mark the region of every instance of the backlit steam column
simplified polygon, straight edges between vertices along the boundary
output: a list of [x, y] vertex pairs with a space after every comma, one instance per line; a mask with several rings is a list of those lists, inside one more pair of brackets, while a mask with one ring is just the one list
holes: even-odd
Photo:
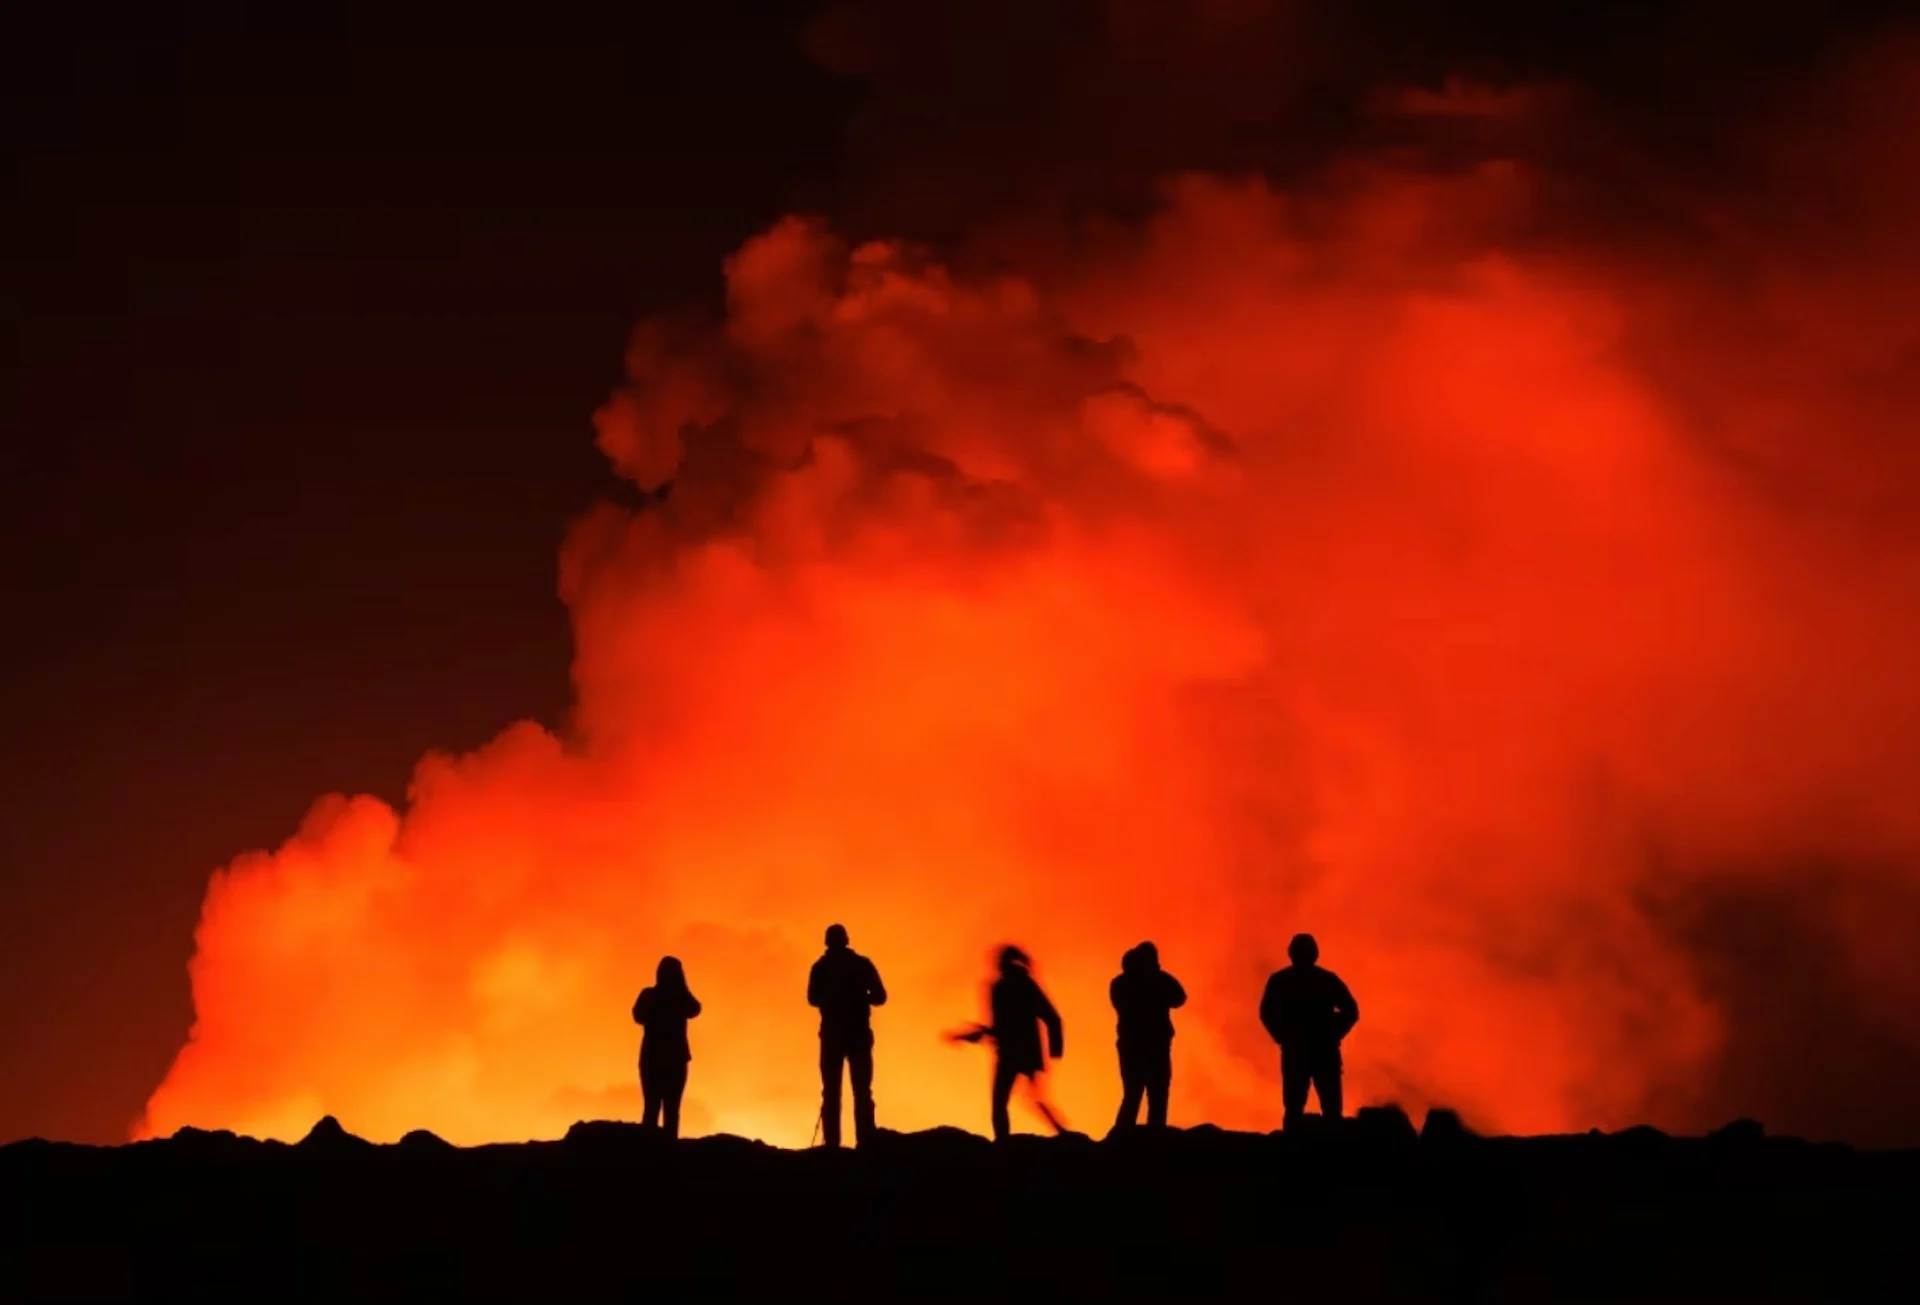
[[[402, 814], [371, 798], [326, 798], [280, 850], [241, 858], [211, 882], [191, 968], [198, 1021], [140, 1127], [161, 1134], [187, 1123], [293, 1138], [325, 1112], [374, 1139], [426, 1126], [458, 1142], [557, 1135], [578, 1118], [638, 1116], [630, 1003], [663, 951], [681, 956], [701, 1001], [684, 1127], [804, 1144], [817, 1108], [813, 1023], [803, 987], [825, 923], [844, 920], [894, 995], [875, 1020], [881, 1125], [985, 1127], [987, 1065], [938, 1036], [979, 1013], [992, 948], [1019, 941], [1066, 1016], [1069, 1051], [1050, 1088], [1076, 1127], [1103, 1132], [1119, 1092], [1105, 988], [1126, 949], [1149, 937], [1193, 991], [1176, 1036], [1173, 1120], [1267, 1129], [1279, 1120], [1277, 1061], [1253, 1008], [1291, 933], [1311, 928], [1366, 1012], [1349, 1046], [1349, 1099], [1455, 1104], [1481, 1127], [1536, 1130], [1706, 1118], [1728, 1021], [1662, 904], [1818, 855], [1848, 894], [1856, 865], [1916, 865], [1915, 763], [1915, 553], [1904, 529], [1864, 564], [1852, 541], [1777, 512], [1633, 359], [1646, 272], [1622, 261], [1521, 254], [1526, 178], [1504, 168], [1439, 179], [1378, 169], [1311, 212], [1257, 184], [1193, 178], [1172, 186], [1160, 215], [1018, 280], [964, 281], [908, 248], [844, 245], [815, 224], [783, 221], [729, 261], [726, 326], [706, 336], [644, 326], [630, 356], [631, 383], [598, 415], [601, 448], [654, 502], [591, 512], [565, 546], [561, 584], [576, 626], [578, 712], [562, 738], [520, 723], [471, 755], [426, 757]], [[1831, 393], [1816, 384], [1768, 396], [1770, 430], [1818, 429]], [[1896, 946], [1863, 921], [1852, 938], [1870, 962]], [[1742, 422], [1750, 400], [1730, 388], [1717, 420]]]

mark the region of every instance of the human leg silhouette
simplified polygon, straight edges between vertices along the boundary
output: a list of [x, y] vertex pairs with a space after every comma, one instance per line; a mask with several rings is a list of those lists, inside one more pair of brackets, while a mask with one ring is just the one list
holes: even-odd
[[1034, 1074], [1024, 1075], [1029, 1100], [1035, 1111], [1042, 1116], [1057, 1136], [1068, 1132], [1068, 1125], [1064, 1119], [1048, 1101], [1042, 1089], [1039, 1076]]
[[1147, 1124], [1149, 1128], [1164, 1128], [1166, 1122], [1167, 1104], [1171, 1075], [1171, 1045], [1155, 1042], [1143, 1048], [1136, 1048], [1130, 1059], [1129, 1073], [1141, 1086], [1147, 1101]]
[[660, 1101], [663, 1114], [663, 1128], [668, 1138], [675, 1139], [679, 1136], [681, 1105], [688, 1077], [688, 1065], [684, 1061], [676, 1066], [662, 1067], [660, 1086]]
[[1127, 1130], [1137, 1125], [1142, 1099], [1147, 1087], [1145, 1081], [1123, 1071], [1123, 1095], [1114, 1126], [1116, 1132]]
[[1315, 1067], [1312, 1076], [1315, 1093], [1318, 1097], [1322, 1117], [1328, 1120], [1339, 1120], [1343, 1115], [1342, 1065], [1337, 1058], [1328, 1063], [1323, 1062]]
[[992, 1091], [991, 1116], [993, 1135], [996, 1140], [1003, 1140], [1010, 1134], [1009, 1101], [1018, 1074], [1003, 1061], [996, 1060]]
[[643, 1126], [650, 1128], [659, 1128], [664, 1104], [664, 1095], [659, 1066], [643, 1063], [640, 1067], [640, 1076], [643, 1099]]
[[1170, 1068], [1163, 1068], [1146, 1081], [1145, 1090], [1148, 1105], [1147, 1114], [1147, 1124], [1150, 1129], [1164, 1129], [1166, 1125], [1171, 1073]]
[[1311, 1066], [1306, 1056], [1298, 1050], [1291, 1051], [1283, 1046], [1281, 1054], [1282, 1089], [1284, 1110], [1283, 1129], [1294, 1129], [1303, 1115], [1311, 1081]]
[[821, 1043], [820, 1068], [822, 1083], [821, 1130], [822, 1144], [829, 1148], [839, 1148], [841, 1141], [841, 1092], [842, 1066], [847, 1058], [845, 1050], [835, 1042], [823, 1038]]
[[847, 1051], [846, 1061], [854, 1099], [853, 1104], [856, 1145], [864, 1145], [871, 1141], [876, 1130], [875, 1109], [872, 1094], [873, 1062], [872, 1055], [872, 1038], [870, 1034]]

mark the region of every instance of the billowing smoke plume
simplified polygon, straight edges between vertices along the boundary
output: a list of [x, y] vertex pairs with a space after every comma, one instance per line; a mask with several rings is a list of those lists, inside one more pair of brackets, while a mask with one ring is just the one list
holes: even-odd
[[728, 262], [723, 323], [648, 322], [597, 425], [602, 449], [646, 501], [596, 510], [573, 531], [560, 568], [577, 635], [577, 716], [563, 738], [523, 723], [471, 755], [423, 760], [404, 814], [370, 798], [322, 800], [293, 840], [214, 876], [192, 966], [198, 1020], [142, 1128], [192, 1123], [290, 1137], [324, 1111], [377, 1138], [424, 1126], [460, 1140], [555, 1134], [577, 1118], [637, 1114], [629, 1004], [662, 952], [679, 955], [708, 1011], [695, 1025], [689, 1127], [804, 1143], [818, 1102], [804, 974], [828, 922], [844, 921], [896, 995], [877, 1019], [882, 1124], [984, 1123], [985, 1063], [938, 1035], [977, 1014], [990, 948], [1011, 939], [1033, 951], [1070, 1031], [1055, 1090], [1075, 1125], [1101, 1126], [1116, 1088], [1104, 987], [1127, 947], [1149, 937], [1194, 994], [1176, 1041], [1175, 1121], [1266, 1128], [1277, 1116], [1277, 1065], [1252, 1010], [1291, 933], [1311, 929], [1364, 1008], [1348, 1054], [1353, 1098], [1456, 1105], [1483, 1128], [1693, 1127], [1750, 1111], [1778, 1126], [1876, 1141], [1920, 1135], [1901, 1091], [1920, 1059], [1920, 470], [1917, 448], [1920, 113], [1908, 52], [1883, 45], [1782, 121], [1755, 125], [1735, 181], [1637, 196], [1620, 220], [1525, 141], [1593, 138], [1556, 124], [1580, 91], [1561, 84], [1374, 87], [1366, 103], [1381, 142], [1280, 181], [1248, 172], [1169, 174], [1148, 214], [999, 246], [997, 268], [788, 218]]

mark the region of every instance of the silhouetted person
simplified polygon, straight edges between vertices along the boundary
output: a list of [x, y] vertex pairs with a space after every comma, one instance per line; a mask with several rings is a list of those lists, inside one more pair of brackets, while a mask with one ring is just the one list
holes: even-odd
[[1136, 1126], [1143, 1095], [1147, 1102], [1149, 1128], [1165, 1127], [1171, 1076], [1171, 1044], [1175, 1033], [1169, 1012], [1184, 1005], [1187, 997], [1181, 982], [1160, 967], [1157, 947], [1151, 942], [1144, 942], [1124, 954], [1121, 973], [1110, 982], [1110, 999], [1117, 1016], [1117, 1047], [1124, 1094], [1114, 1127], [1116, 1132]]
[[[992, 1124], [995, 1140], [1005, 1139], [1010, 1134], [1009, 1103], [1015, 1082], [1024, 1076], [1034, 1090], [1034, 1102], [1057, 1132], [1065, 1128], [1033, 1086], [1048, 1058], [1058, 1059], [1064, 1052], [1063, 1024], [1058, 1012], [1030, 973], [1030, 960], [1020, 948], [1007, 945], [999, 955], [999, 976], [990, 989], [991, 1035], [996, 1045], [996, 1060], [992, 1091]], [[1048, 1033], [1044, 1056], [1040, 1036], [1042, 1024]]]
[[843, 1064], [853, 1086], [856, 1142], [864, 1144], [872, 1138], [876, 1126], [871, 1087], [873, 1071], [870, 1008], [885, 1004], [887, 996], [877, 969], [869, 959], [850, 950], [847, 929], [836, 923], [825, 932], [826, 952], [813, 965], [808, 982], [808, 1002], [820, 1011], [820, 1066], [822, 1082], [821, 1132], [826, 1147], [839, 1147], [841, 1138], [841, 1088]]
[[669, 1138], [678, 1137], [680, 1113], [691, 1057], [687, 1031], [688, 1021], [701, 1013], [701, 1005], [688, 988], [681, 961], [668, 955], [658, 962], [655, 985], [641, 990], [633, 1006], [633, 1020], [644, 1028], [638, 1064], [644, 1103], [644, 1125], [663, 1128]]
[[1358, 1004], [1342, 979], [1317, 964], [1319, 949], [1312, 935], [1301, 934], [1294, 936], [1287, 951], [1293, 964], [1269, 977], [1260, 1007], [1261, 1022], [1280, 1047], [1285, 1128], [1294, 1128], [1304, 1111], [1310, 1085], [1318, 1096], [1322, 1117], [1333, 1121], [1342, 1115], [1342, 1073], [1341, 1042], [1359, 1020]]

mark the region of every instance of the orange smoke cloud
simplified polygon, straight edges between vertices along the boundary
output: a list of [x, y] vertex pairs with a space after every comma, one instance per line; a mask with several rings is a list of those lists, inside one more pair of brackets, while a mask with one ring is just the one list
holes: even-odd
[[1920, 855], [1920, 557], [1911, 520], [1860, 505], [1911, 500], [1913, 379], [1907, 318], [1859, 314], [1860, 262], [1787, 264], [1767, 240], [1739, 274], [1533, 239], [1539, 176], [1493, 163], [1448, 177], [1380, 164], [1292, 194], [1253, 180], [1179, 179], [1148, 223], [1093, 232], [1063, 259], [1000, 278], [963, 276], [911, 247], [844, 243], [818, 222], [783, 220], [729, 261], [727, 321], [708, 333], [651, 323], [635, 336], [628, 385], [598, 415], [601, 448], [650, 502], [589, 514], [565, 545], [560, 583], [575, 620], [577, 713], [564, 737], [521, 723], [471, 755], [423, 760], [404, 813], [371, 798], [325, 798], [282, 849], [241, 858], [211, 882], [191, 970], [198, 1021], [140, 1128], [161, 1134], [187, 1123], [290, 1138], [324, 1112], [377, 1139], [425, 1126], [458, 1141], [557, 1135], [579, 1117], [638, 1117], [630, 1002], [662, 952], [680, 956], [707, 1012], [695, 1023], [687, 1127], [804, 1144], [819, 1100], [804, 976], [827, 923], [844, 920], [895, 996], [877, 1016], [876, 1089], [883, 1126], [985, 1125], [986, 1063], [938, 1034], [977, 1015], [991, 947], [1015, 939], [1033, 952], [1070, 1035], [1051, 1089], [1077, 1127], [1103, 1129], [1117, 1092], [1105, 987], [1126, 947], [1149, 937], [1194, 995], [1178, 1020], [1173, 1120], [1265, 1129], [1278, 1120], [1277, 1062], [1253, 1009], [1292, 932], [1312, 929], [1364, 1009], [1348, 1051], [1351, 1099], [1454, 1104], [1480, 1127], [1526, 1131], [1712, 1120], [1742, 1104], [1723, 1073], [1746, 1028], [1708, 907], [1744, 893], [1787, 902], [1845, 951], [1824, 973], [1895, 1048], [1920, 1047], [1910, 926]]

